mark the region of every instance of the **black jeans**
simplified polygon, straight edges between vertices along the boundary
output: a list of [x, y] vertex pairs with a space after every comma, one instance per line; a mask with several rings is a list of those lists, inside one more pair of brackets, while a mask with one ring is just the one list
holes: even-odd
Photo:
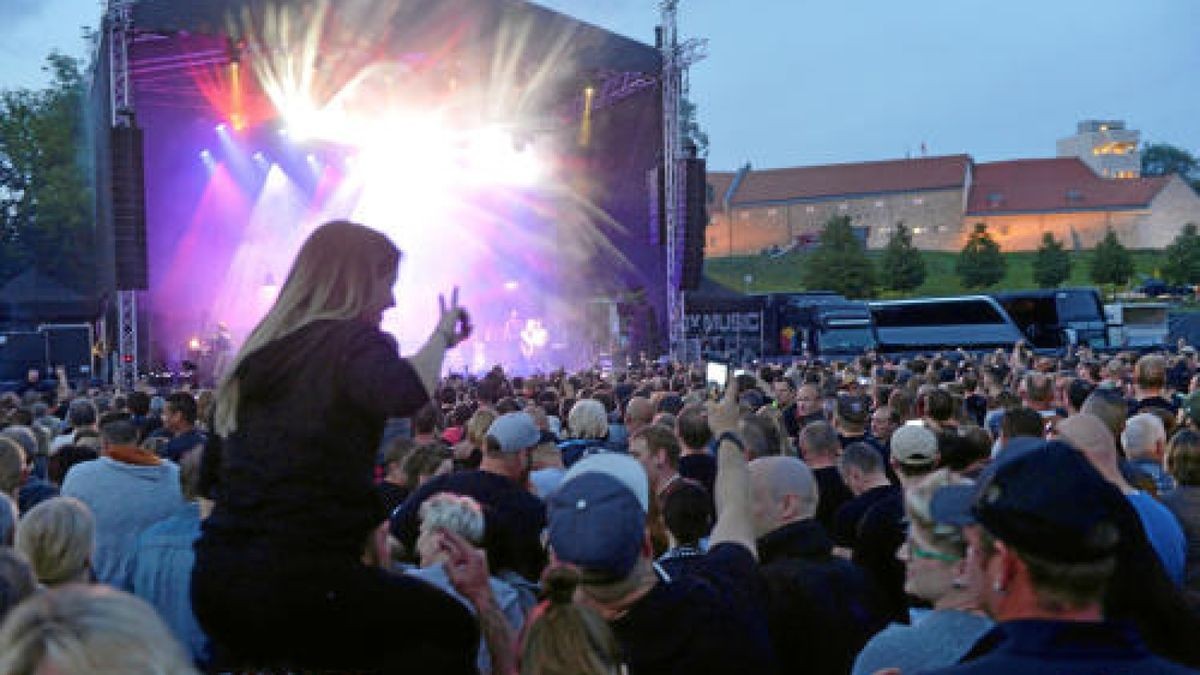
[[373, 670], [390, 672], [475, 673], [479, 636], [478, 624], [469, 610], [456, 599], [415, 578], [368, 567], [351, 557], [322, 553], [285, 551], [257, 545], [235, 547], [217, 545], [198, 541], [191, 590], [195, 615], [213, 643], [213, 669]]

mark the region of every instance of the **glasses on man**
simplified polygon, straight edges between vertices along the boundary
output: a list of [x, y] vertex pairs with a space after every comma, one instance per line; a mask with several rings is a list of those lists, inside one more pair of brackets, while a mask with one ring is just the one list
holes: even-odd
[[910, 555], [919, 559], [935, 560], [948, 563], [955, 563], [960, 561], [963, 557], [927, 549], [922, 547], [911, 539], [907, 542]]

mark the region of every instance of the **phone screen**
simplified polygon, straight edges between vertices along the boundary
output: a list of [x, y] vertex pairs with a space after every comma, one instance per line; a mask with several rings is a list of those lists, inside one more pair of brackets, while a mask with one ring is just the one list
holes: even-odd
[[710, 385], [714, 385], [720, 388], [725, 387], [728, 379], [728, 365], [720, 362], [707, 362], [706, 367], [706, 382]]

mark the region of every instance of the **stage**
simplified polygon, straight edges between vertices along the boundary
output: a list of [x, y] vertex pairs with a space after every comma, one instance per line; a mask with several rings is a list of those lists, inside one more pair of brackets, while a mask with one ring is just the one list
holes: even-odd
[[[119, 31], [110, 11], [93, 70], [92, 110], [98, 158], [108, 159], [124, 137], [111, 132], [114, 123], [141, 131], [144, 189], [145, 285], [137, 294], [138, 361], [142, 366], [174, 368], [225, 339], [233, 350], [270, 305], [300, 244], [316, 225], [334, 219], [351, 219], [386, 233], [404, 252], [394, 308], [383, 321], [406, 353], [416, 349], [433, 327], [439, 293], [458, 286], [479, 330], [451, 359], [454, 370], [484, 370], [498, 363], [517, 369], [578, 367], [635, 333], [642, 343], [622, 346], [630, 352], [660, 353], [665, 335], [666, 255], [655, 176], [663, 155], [659, 50], [525, 2], [494, 0], [398, 0], [383, 2], [301, 0], [185, 3], [144, 0], [133, 5]], [[96, 181], [103, 283], [118, 291], [130, 264], [121, 206], [128, 173], [101, 160]], [[651, 326], [629, 330], [620, 322], [632, 302], [646, 306]], [[125, 64], [111, 57], [118, 39], [127, 46]], [[127, 103], [112, 93], [127, 89]]]

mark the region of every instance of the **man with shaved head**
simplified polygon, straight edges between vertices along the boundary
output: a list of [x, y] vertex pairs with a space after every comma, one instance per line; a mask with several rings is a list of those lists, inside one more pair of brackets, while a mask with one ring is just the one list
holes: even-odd
[[1137, 513], [1148, 538], [1169, 577], [1179, 585], [1183, 584], [1186, 564], [1187, 542], [1181, 526], [1172, 513], [1150, 495], [1131, 486], [1121, 473], [1118, 462], [1119, 458], [1114, 437], [1105, 422], [1093, 415], [1082, 413], [1058, 423], [1057, 431], [1061, 438], [1081, 452], [1103, 477], [1119, 489], [1127, 498]]
[[649, 398], [642, 396], [633, 396], [627, 404], [624, 413], [624, 423], [630, 439], [639, 431], [652, 423], [655, 413], [654, 403]]
[[886, 626], [887, 616], [864, 571], [855, 565], [832, 554], [832, 543], [822, 526], [814, 518], [817, 506], [817, 484], [810, 469], [795, 457], [771, 456], [757, 459], [749, 464], [754, 522], [762, 573], [768, 588], [768, 622], [777, 657], [781, 664], [804, 664], [805, 673], [848, 673], [855, 657], [871, 635]]

